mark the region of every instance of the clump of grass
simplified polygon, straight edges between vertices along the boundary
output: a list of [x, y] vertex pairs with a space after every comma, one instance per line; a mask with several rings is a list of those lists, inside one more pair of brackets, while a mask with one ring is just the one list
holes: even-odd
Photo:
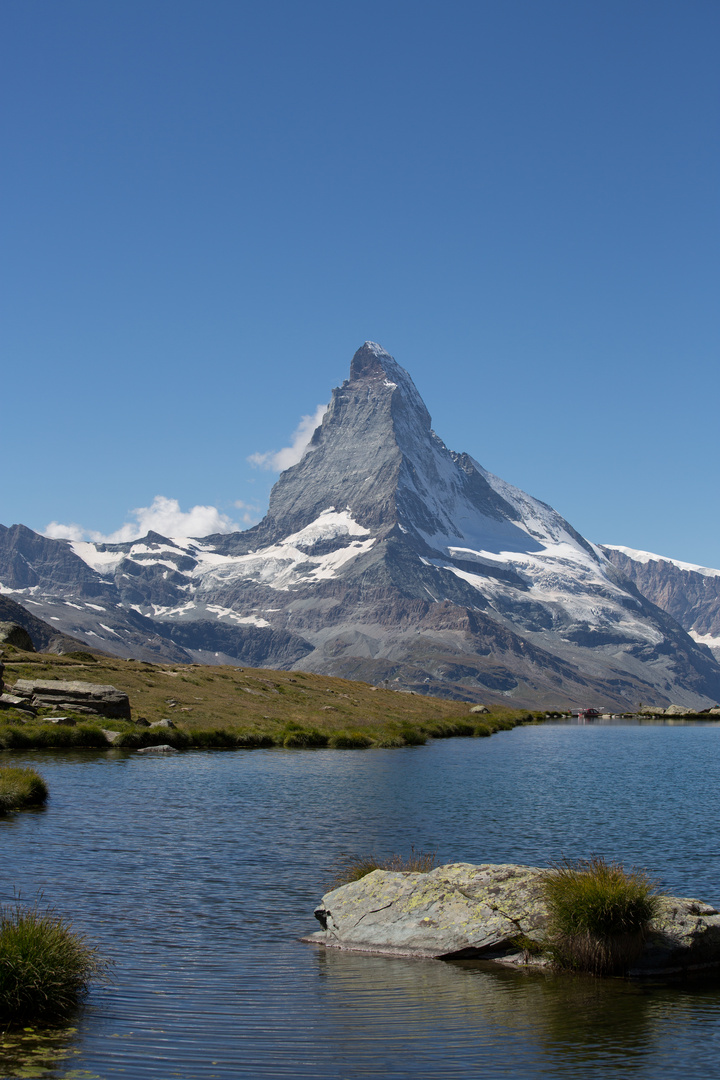
[[275, 745], [275, 741], [271, 735], [258, 732], [242, 732], [236, 736], [235, 744], [239, 748], [244, 749], [267, 748], [271, 747]]
[[123, 732], [113, 746], [125, 749], [135, 749], [158, 745], [167, 744], [179, 750], [186, 749], [192, 744], [191, 737], [184, 731], [173, 728], [143, 728], [135, 731], [131, 730]]
[[0, 772], [0, 814], [29, 807], [42, 805], [48, 797], [48, 788], [43, 778], [32, 767], [1, 767]]
[[206, 730], [191, 730], [188, 734], [192, 747], [200, 749], [235, 749], [238, 745], [237, 740], [233, 733], [221, 728]]
[[474, 735], [475, 731], [475, 725], [466, 721], [454, 721], [451, 720], [428, 724], [423, 725], [423, 730], [431, 737], [437, 739], [456, 737], [470, 737]]
[[388, 857], [378, 857], [374, 855], [365, 855], [345, 854], [341, 856], [335, 870], [331, 885], [333, 889], [352, 882], [360, 880], [375, 870], [381, 870], [405, 873], [428, 873], [437, 865], [436, 852], [416, 852], [413, 845], [408, 856], [394, 854]]
[[291, 723], [285, 733], [281, 733], [281, 745], [286, 748], [321, 748], [328, 746], [329, 736], [313, 728], [307, 729], [300, 728]]
[[407, 724], [402, 724], [400, 730], [400, 734], [403, 740], [403, 745], [412, 746], [424, 745], [427, 741], [427, 735], [422, 731]]
[[369, 747], [373, 744], [372, 738], [360, 732], [338, 732], [337, 734], [330, 736], [328, 746], [335, 749], [361, 749]]
[[20, 726], [13, 724], [0, 724], [0, 749], [16, 749], [86, 748], [107, 748], [107, 741], [99, 725], [92, 722], [82, 722], [73, 727], [60, 724], [43, 723], [40, 717], [38, 722], [24, 723]]
[[626, 870], [619, 864], [597, 856], [576, 863], [564, 862], [553, 868], [543, 880], [543, 890], [548, 909], [549, 920], [547, 929], [549, 950], [556, 966], [589, 972], [596, 975], [621, 974], [640, 956], [651, 923], [658, 911], [659, 900], [654, 886], [645, 871], [637, 869]]
[[82, 936], [74, 933], [69, 922], [50, 909], [41, 911], [37, 903], [33, 907], [11, 906], [0, 907], [0, 1019], [11, 1023], [32, 1020], [49, 1020], [67, 1014], [86, 991], [91, 978], [102, 974], [106, 966]]

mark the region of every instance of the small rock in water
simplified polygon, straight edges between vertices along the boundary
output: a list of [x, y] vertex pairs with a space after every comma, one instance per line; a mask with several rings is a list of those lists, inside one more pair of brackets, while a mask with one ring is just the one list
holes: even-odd
[[161, 754], [176, 753], [180, 752], [176, 748], [171, 746], [168, 744], [159, 744], [161, 745], [150, 746], [138, 749], [136, 753], [143, 754]]

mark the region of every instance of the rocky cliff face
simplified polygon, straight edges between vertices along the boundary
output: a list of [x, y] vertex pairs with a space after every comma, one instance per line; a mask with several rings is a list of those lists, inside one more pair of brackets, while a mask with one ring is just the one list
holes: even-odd
[[332, 402], [300, 462], [282, 474], [272, 492], [268, 513], [261, 523], [244, 533], [175, 540], [152, 534], [131, 544], [107, 545], [47, 540], [20, 526], [0, 531], [0, 581], [3, 589], [70, 633], [119, 654], [304, 668], [422, 692], [520, 704], [585, 704], [626, 708], [639, 702], [705, 707], [720, 698], [720, 668], [708, 651], [694, 642], [668, 614], [647, 601], [600, 550], [582, 537], [555, 511], [484, 470], [470, 455], [451, 452], [432, 430], [429, 415], [409, 375], [380, 347], [368, 341], [353, 357], [349, 379], [333, 392]]
[[623, 575], [636, 586], [639, 592], [654, 604], [666, 612], [693, 637], [696, 642], [706, 645], [713, 653], [716, 659], [720, 661], [720, 570], [685, 563], [625, 547], [603, 546], [601, 550]]

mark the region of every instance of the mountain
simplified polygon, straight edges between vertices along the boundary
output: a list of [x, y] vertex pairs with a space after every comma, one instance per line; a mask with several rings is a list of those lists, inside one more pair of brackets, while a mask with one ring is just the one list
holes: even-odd
[[85, 649], [85, 643], [61, 633], [57, 628], [34, 615], [21, 605], [6, 595], [0, 595], [0, 623], [14, 623], [27, 631], [36, 650], [40, 652], [64, 654], [70, 652]]
[[430, 416], [408, 373], [378, 345], [367, 341], [352, 359], [349, 379], [333, 392], [330, 405], [300, 461], [283, 473], [274, 487], [265, 519], [248, 531], [200, 538], [168, 538], [152, 533], [137, 542], [116, 545], [50, 540], [20, 526], [0, 530], [0, 589], [75, 636], [118, 655], [308, 669], [433, 694], [528, 705], [592, 704], [625, 709], [639, 702], [707, 707], [720, 699], [720, 667], [708, 649], [692, 640], [671, 616], [650, 602], [599, 548], [587, 541], [550, 507], [493, 476], [467, 454], [450, 451], [432, 429]]
[[709, 647], [718, 661], [720, 658], [720, 570], [687, 563], [627, 547], [604, 545], [600, 549], [626, 578], [631, 581], [646, 598], [672, 616], [690, 635], [694, 640]]

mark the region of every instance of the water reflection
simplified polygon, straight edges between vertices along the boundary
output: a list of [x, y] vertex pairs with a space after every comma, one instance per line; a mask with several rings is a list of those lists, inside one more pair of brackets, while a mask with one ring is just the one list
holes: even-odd
[[57, 1076], [60, 1068], [66, 1080], [94, 1080], [99, 1075], [88, 1070], [75, 1068], [80, 1052], [76, 1039], [77, 1029], [71, 1025], [58, 1028], [34, 1028], [28, 1027], [6, 1030], [0, 1035], [0, 1065], [2, 1076], [26, 1080]]
[[[115, 963], [112, 985], [94, 989], [74, 1033], [48, 1037], [47, 1044], [17, 1041], [0, 1050], [0, 1073], [9, 1077], [36, 1068], [64, 1080], [84, 1068], [92, 1075], [148, 1080], [259, 1077], [367, 1078], [376, 1077], [639, 1077], [712, 1076], [720, 1047], [720, 995], [714, 986], [650, 987], [499, 969], [468, 962], [414, 961], [320, 950], [295, 940], [315, 928], [312, 912], [339, 852], [436, 850], [441, 861], [517, 861], [538, 865], [594, 852], [649, 867], [668, 891], [720, 900], [720, 850], [711, 823], [720, 813], [718, 726], [562, 726], [520, 729], [485, 740], [452, 740], [404, 751], [266, 751], [186, 754], [155, 760], [120, 752], [14, 755], [42, 769], [52, 792], [45, 812], [0, 822], [3, 867], [0, 900], [40, 892]], [[58, 1063], [53, 1046], [72, 1055]]]

